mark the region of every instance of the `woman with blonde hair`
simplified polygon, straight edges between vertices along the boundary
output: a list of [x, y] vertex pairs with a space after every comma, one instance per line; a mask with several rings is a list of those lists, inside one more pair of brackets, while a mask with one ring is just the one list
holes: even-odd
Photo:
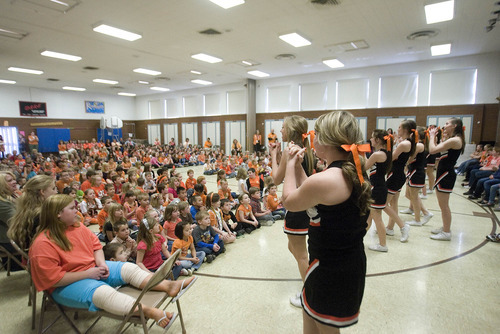
[[355, 117], [347, 111], [336, 111], [320, 116], [315, 123], [315, 133], [314, 146], [318, 157], [326, 161], [328, 168], [322, 172], [309, 176], [300, 167], [307, 149], [289, 143], [283, 194], [283, 202], [286, 208], [295, 211], [306, 210], [311, 220], [309, 228], [309, 264], [301, 296], [303, 310], [303, 333], [339, 333], [339, 328], [352, 325], [357, 322], [365, 285], [366, 263], [363, 241], [366, 230], [371, 198], [370, 184], [365, 178], [363, 160], [358, 153], [371, 150], [368, 144], [361, 145], [362, 135]]
[[[287, 210], [284, 223], [284, 231], [287, 235], [288, 239], [288, 248], [296, 260], [302, 280], [304, 281], [308, 265], [308, 257], [306, 240], [310, 219], [305, 211], [296, 211], [286, 207]], [[304, 117], [294, 115], [285, 118], [281, 130], [283, 141], [295, 144], [299, 147], [304, 148], [304, 158], [302, 162], [302, 168], [306, 176], [312, 176], [315, 164], [313, 153], [310, 146], [308, 127], [307, 121]], [[279, 185], [285, 177], [286, 165], [288, 158], [288, 151], [282, 152], [279, 164], [278, 163], [281, 143], [277, 142], [269, 144], [272, 162], [272, 176], [275, 184]], [[300, 300], [300, 292], [290, 298], [290, 303], [297, 307], [301, 307]]]
[[[40, 229], [29, 252], [33, 281], [38, 291], [48, 290], [57, 303], [68, 307], [83, 308], [93, 311], [101, 309], [116, 315], [126, 315], [134, 304], [136, 299], [116, 291], [115, 287], [128, 283], [138, 288], [143, 288], [147, 283], [152, 275], [144, 271], [134, 264], [126, 262], [105, 261], [102, 247], [96, 235], [83, 225], [75, 222], [76, 207], [72, 198], [66, 195], [53, 195], [43, 203], [40, 216]], [[175, 314], [168, 313], [145, 305], [141, 305], [146, 317], [155, 320], [158, 326], [163, 328], [170, 327], [175, 318]], [[184, 282], [162, 281], [152, 289], [165, 292], [171, 296], [175, 296], [182, 290], [182, 286], [187, 287], [196, 278], [192, 277]]]
[[18, 199], [16, 205], [16, 213], [10, 222], [10, 226], [7, 234], [9, 238], [13, 240], [23, 249], [28, 249], [37, 231], [39, 223], [39, 215], [43, 201], [53, 195], [57, 194], [57, 189], [53, 178], [46, 175], [37, 175], [28, 181], [23, 188], [23, 193]]
[[[15, 204], [16, 198], [17, 183], [15, 175], [9, 171], [0, 171], [0, 246], [4, 247], [8, 251], [14, 253], [15, 250], [10, 243], [7, 233], [9, 226], [9, 220], [16, 214], [16, 208]], [[15, 261], [11, 261], [11, 271], [16, 271], [24, 269], [18, 265]], [[6, 263], [7, 258], [2, 258], [2, 263]]]

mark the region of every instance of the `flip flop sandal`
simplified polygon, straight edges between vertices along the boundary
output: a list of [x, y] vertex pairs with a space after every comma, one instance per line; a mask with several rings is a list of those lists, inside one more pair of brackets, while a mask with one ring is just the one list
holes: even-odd
[[171, 300], [171, 303], [174, 303], [188, 290], [198, 278], [196, 275], [193, 280], [184, 288], [184, 284], [186, 280], [183, 280], [181, 286], [181, 288], [177, 295]]
[[164, 317], [163, 317], [157, 321], [156, 322], [156, 323], [158, 326], [163, 328], [164, 329], [163, 333], [164, 332], [165, 334], [172, 325], [176, 319], [177, 317], [177, 313], [174, 312], [169, 320], [168, 324], [164, 327], [163, 327], [159, 324], [165, 319], [168, 319], [168, 317], [165, 311], [163, 311], [164, 315]]

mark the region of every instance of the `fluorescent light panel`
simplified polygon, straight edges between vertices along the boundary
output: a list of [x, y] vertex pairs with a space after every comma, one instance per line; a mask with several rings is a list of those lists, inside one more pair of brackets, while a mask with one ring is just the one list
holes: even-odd
[[149, 85], [150, 83], [146, 81], [138, 81], [138, 83], [146, 85]]
[[211, 85], [212, 83], [213, 82], [197, 79], [193, 80], [190, 81], [193, 83], [194, 83], [202, 85]]
[[44, 73], [43, 71], [39, 70], [28, 69], [15, 67], [9, 67], [8, 70], [10, 71], [23, 73], [32, 74], [40, 75]]
[[85, 88], [77, 87], [65, 86], [61, 88], [65, 90], [78, 91], [86, 91], [86, 89]]
[[161, 74], [161, 72], [153, 70], [146, 69], [142, 68], [137, 68], [133, 70], [133, 71], [137, 73], [148, 74], [146, 75], [156, 76]]
[[143, 37], [139, 34], [133, 33], [122, 29], [110, 26], [105, 24], [100, 25], [93, 28], [94, 31], [114, 37], [127, 40], [130, 41], [134, 41]]
[[46, 50], [46, 51], [41, 52], [41, 55], [54, 58], [72, 61], [78, 61], [82, 59], [82, 57], [67, 54], [51, 51]]
[[339, 68], [344, 67], [344, 64], [337, 59], [326, 59], [328, 60], [323, 60], [323, 63], [329, 67], [332, 68]]
[[10, 80], [0, 79], [0, 83], [7, 84], [16, 84], [16, 81]]
[[118, 95], [123, 96], [135, 97], [137, 95], [133, 93], [120, 92], [119, 94], [118, 92]]
[[167, 92], [165, 91], [170, 91], [170, 89], [168, 88], [160, 87], [154, 86], [156, 87], [150, 87], [151, 90], [160, 91]]
[[437, 56], [450, 54], [451, 50], [451, 43], [446, 43], [448, 44], [435, 45], [431, 46], [431, 55], [433, 56]]
[[247, 72], [248, 74], [259, 77], [267, 77], [271, 75], [269, 74], [258, 70], [255, 70]]
[[222, 61], [222, 59], [209, 55], [203, 53], [199, 53], [199, 54], [192, 55], [191, 57], [198, 60], [210, 63], [217, 63]]
[[246, 2], [243, 0], [208, 0], [211, 2], [225, 9], [226, 9], [239, 5], [243, 4]]
[[118, 81], [111, 80], [105, 79], [94, 79], [93, 82], [97, 83], [108, 84], [113, 85], [118, 84]]
[[0, 35], [3, 36], [18, 39], [20, 40], [28, 35], [28, 33], [26, 32], [17, 31], [13, 29], [5, 27], [0, 27]]
[[55, 3], [58, 4], [68, 7], [69, 7], [69, 4], [66, 3], [62, 1], [56, 0], [50, 0], [50, 1]]
[[431, 4], [424, 6], [426, 16], [426, 20], [427, 24], [431, 24], [441, 22], [452, 20], [454, 16], [454, 0], [447, 1]]
[[202, 72], [194, 70], [191, 70], [190, 73], [198, 75], [201, 75], [202, 73]]
[[289, 44], [295, 47], [300, 47], [304, 46], [311, 45], [311, 42], [303, 37], [297, 33], [289, 33], [291, 34], [280, 35], [279, 38]]

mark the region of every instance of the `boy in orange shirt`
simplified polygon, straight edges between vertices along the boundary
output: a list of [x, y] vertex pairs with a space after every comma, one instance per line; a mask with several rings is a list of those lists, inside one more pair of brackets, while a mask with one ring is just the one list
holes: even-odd
[[97, 218], [97, 220], [99, 228], [99, 232], [102, 233], [104, 224], [106, 221], [108, 217], [108, 210], [110, 206], [113, 202], [111, 198], [108, 196], [104, 196], [101, 200], [103, 208], [99, 211]]
[[105, 191], [107, 196], [111, 198], [113, 202], [120, 204], [121, 202], [120, 197], [115, 191], [115, 186], [112, 184], [108, 184], [108, 182], [105, 186]]
[[142, 193], [137, 196], [137, 199], [140, 205], [136, 210], [136, 215], [138, 223], [139, 222], [141, 222], [144, 217], [145, 214], [148, 210], [150, 205], [149, 204], [149, 195], [145, 193]]
[[278, 198], [277, 193], [277, 187], [275, 184], [271, 183], [268, 187], [268, 192], [266, 204], [266, 208], [271, 211], [272, 214], [275, 218], [278, 214], [281, 217], [278, 219], [283, 219], [285, 218], [286, 210], [281, 204], [281, 200]]
[[194, 191], [194, 187], [197, 183], [197, 181], [194, 177], [194, 171], [191, 169], [190, 168], [187, 172], [188, 177], [186, 180], [186, 184], [187, 194], [189, 198], [192, 195]]

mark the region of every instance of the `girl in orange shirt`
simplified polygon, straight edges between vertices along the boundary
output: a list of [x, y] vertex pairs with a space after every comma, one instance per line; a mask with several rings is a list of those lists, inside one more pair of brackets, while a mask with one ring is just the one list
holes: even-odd
[[208, 209], [209, 217], [210, 215], [211, 226], [220, 236], [224, 242], [224, 244], [234, 242], [236, 239], [236, 234], [231, 231], [224, 220], [222, 218], [222, 213], [220, 209], [220, 196], [217, 194], [212, 192], [207, 195], [206, 202], [206, 206]]
[[[192, 234], [192, 229], [190, 224], [186, 222], [181, 222], [176, 225], [175, 230], [175, 234], [178, 239], [175, 240], [172, 247], [172, 252], [174, 252], [178, 249], [181, 249], [181, 253], [178, 259], [179, 259], [181, 266], [188, 271], [188, 275], [192, 275], [192, 273], [200, 268], [202, 264], [206, 254], [202, 251], [196, 251], [194, 245]], [[191, 252], [188, 255], [188, 249]]]
[[252, 209], [250, 205], [250, 198], [248, 194], [243, 194], [239, 196], [239, 202], [240, 204], [236, 212], [236, 217], [238, 222], [242, 224], [246, 233], [250, 234], [254, 229], [260, 228], [260, 224], [256, 219], [252, 212]]

